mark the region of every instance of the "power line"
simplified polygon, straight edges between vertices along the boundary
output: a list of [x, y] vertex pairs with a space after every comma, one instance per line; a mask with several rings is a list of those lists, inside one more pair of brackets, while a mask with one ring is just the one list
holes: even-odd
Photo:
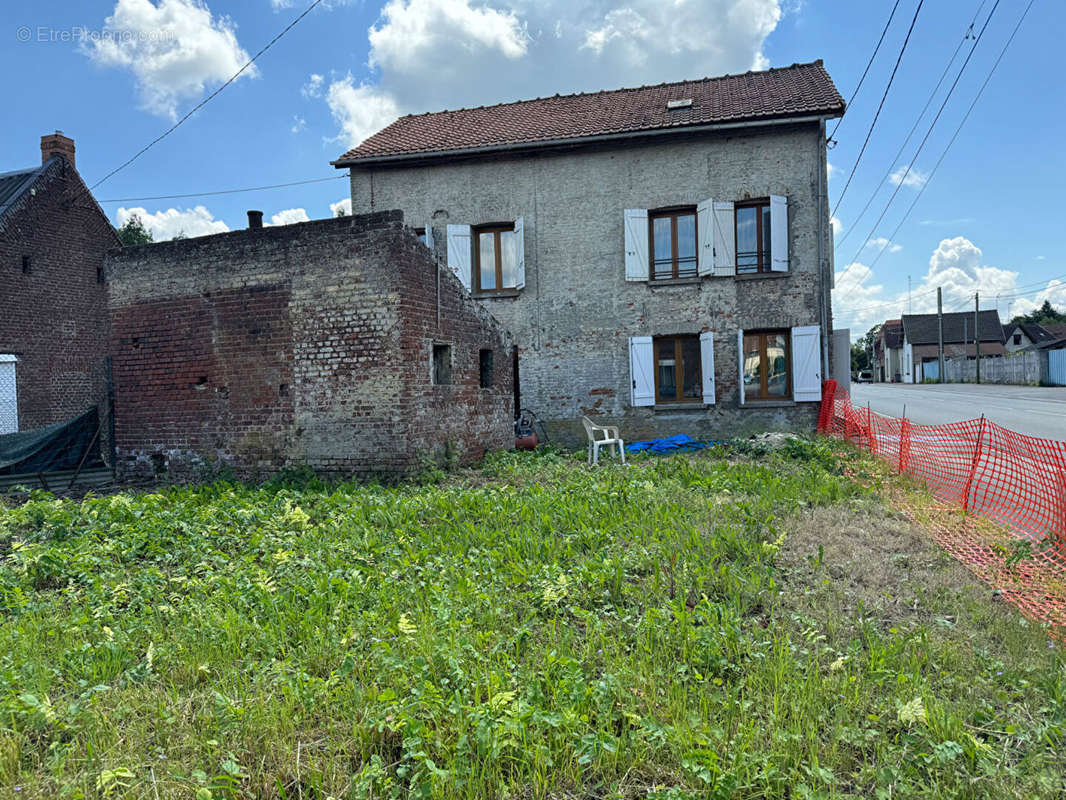
[[334, 175], [334, 176], [261, 186], [222, 190], [208, 191], [196, 193], [177, 194], [156, 196], [136, 197], [105, 199], [96, 201], [100, 203], [133, 202], [190, 198], [232, 194], [280, 188], [324, 182], [348, 178], [349, 175]]
[[919, 13], [925, 0], [919, 0], [916, 10], [892, 72], [859, 154], [833, 211], [831, 216], [835, 214], [852, 180], [870, 139], [884, 105], [912, 33]]
[[[899, 222], [888, 238], [894, 239], [936, 173], [951, 147], [954, 143], [1010, 46], [1036, 0], [1030, 0], [1019, 19], [1011, 34], [992, 66], [988, 74], [948, 143], [945, 147], [926, 180]], [[871, 270], [880, 257], [879, 253], [870, 266]]]
[[[928, 140], [954, 92], [990, 22], [998, 7], [1000, 0], [996, 0], [982, 28], [962, 65], [923, 138], [877, 220], [874, 224], [867, 239], [873, 236], [905, 182], [907, 177]], [[855, 256], [856, 260], [863, 249], [861, 245]], [[874, 264], [879, 259], [883, 251], [874, 259]]]
[[963, 45], [972, 34], [977, 18], [988, 0], [982, 0], [971, 22], [967, 27], [963, 37], [959, 42], [930, 95], [903, 142], [891, 160], [884, 174], [877, 182], [874, 189], [859, 215], [853, 221], [839, 241], [835, 243], [833, 247], [841, 247], [857, 226], [876, 197], [885, 181], [891, 173], [894, 166], [908, 144], [943, 83]]
[[[881, 45], [883, 42], [899, 5], [900, 0], [896, 0], [894, 4], [889, 17], [860, 79], [846, 105], [846, 107], [850, 107], [862, 86]], [[844, 117], [842, 115], [837, 121], [832, 132], [829, 137], [830, 141], [834, 137], [842, 122]]]
[[89, 188], [90, 192], [114, 175], [131, 164], [156, 144], [161, 141], [180, 126], [194, 114], [218, 95], [231, 84], [262, 55], [315, 8], [323, 0], [314, 0], [311, 4], [288, 25], [253, 56], [233, 75], [214, 91], [194, 107], [173, 125], [142, 148], [130, 158], [108, 173]]

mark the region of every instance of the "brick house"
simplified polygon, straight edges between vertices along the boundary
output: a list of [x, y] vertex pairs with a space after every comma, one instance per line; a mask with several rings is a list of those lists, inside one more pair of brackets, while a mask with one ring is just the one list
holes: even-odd
[[46, 426], [75, 416], [106, 400], [107, 304], [102, 265], [107, 251], [120, 243], [112, 226], [76, 171], [74, 141], [58, 132], [41, 138], [41, 165], [0, 174], [0, 434]]
[[510, 347], [500, 326], [404, 226], [402, 213], [395, 211], [262, 228], [260, 212], [249, 212], [250, 229], [114, 250], [107, 259], [112, 335], [117, 467], [123, 476], [195, 477], [208, 465], [229, 465], [241, 478], [269, 474], [287, 466], [307, 465], [320, 472], [351, 476], [404, 475], [448, 454], [466, 462], [513, 443]]
[[774, 427], [814, 428], [822, 380], [830, 363], [832, 253], [827, 188], [825, 121], [843, 115], [844, 103], [820, 61], [761, 72], [403, 117], [332, 162], [350, 171], [353, 214], [398, 207], [472, 295], [511, 332], [517, 345], [519, 402], [547, 420], [552, 436], [574, 444], [583, 438], [578, 419], [584, 413], [621, 422], [627, 439], [682, 432], [714, 438]]

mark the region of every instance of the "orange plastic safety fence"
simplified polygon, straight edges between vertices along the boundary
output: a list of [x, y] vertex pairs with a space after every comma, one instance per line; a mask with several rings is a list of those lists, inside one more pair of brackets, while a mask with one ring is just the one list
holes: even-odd
[[[847, 440], [879, 456], [899, 472], [922, 480], [938, 499], [1003, 526], [1019, 538], [1030, 542], [1027, 550], [1019, 552], [1017, 540], [1005, 544], [950, 512], [945, 517], [923, 521], [944, 548], [999, 590], [1027, 614], [1066, 631], [1066, 443], [1023, 435], [983, 418], [940, 425], [921, 425], [852, 406], [848, 393], [831, 380], [824, 387], [818, 426], [821, 433]], [[914, 509], [903, 508], [904, 512], [914, 519]]]

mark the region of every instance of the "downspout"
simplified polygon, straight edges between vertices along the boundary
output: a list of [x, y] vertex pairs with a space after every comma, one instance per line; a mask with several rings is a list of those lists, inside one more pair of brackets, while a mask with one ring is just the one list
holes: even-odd
[[826, 216], [829, 211], [828, 203], [827, 172], [826, 162], [827, 156], [825, 145], [826, 137], [826, 125], [823, 118], [819, 123], [820, 134], [816, 142], [818, 173], [818, 261], [820, 273], [820, 293], [819, 303], [822, 333], [822, 358], [823, 366], [822, 373], [823, 379], [831, 378], [829, 340], [831, 335], [830, 322], [831, 273], [826, 252]]

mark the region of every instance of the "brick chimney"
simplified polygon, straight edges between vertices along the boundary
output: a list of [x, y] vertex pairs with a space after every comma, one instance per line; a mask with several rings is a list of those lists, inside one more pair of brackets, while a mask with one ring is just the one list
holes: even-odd
[[66, 159], [71, 166], [75, 166], [75, 147], [74, 140], [64, 135], [58, 129], [54, 134], [41, 136], [41, 144], [42, 164], [46, 162], [53, 156], [60, 156]]
[[263, 212], [260, 210], [247, 210], [248, 222], [248, 228], [252, 230], [263, 229]]

